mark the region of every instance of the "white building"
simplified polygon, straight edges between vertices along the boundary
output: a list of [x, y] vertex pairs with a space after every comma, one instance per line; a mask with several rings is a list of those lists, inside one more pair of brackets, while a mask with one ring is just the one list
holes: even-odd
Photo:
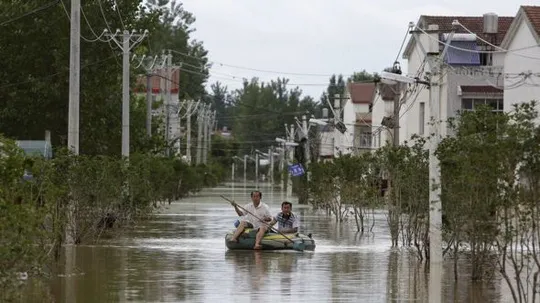
[[[371, 115], [371, 108], [375, 95], [376, 87], [374, 83], [353, 83], [347, 83], [345, 96], [342, 100], [336, 99], [334, 103], [334, 109], [336, 113], [341, 113], [341, 121], [344, 131], [342, 132], [331, 125], [319, 125], [319, 157], [325, 159], [332, 159], [341, 155], [356, 154], [363, 152], [372, 150]], [[322, 117], [327, 121], [326, 117]]]
[[[428, 34], [418, 33], [418, 40], [415, 35], [411, 35], [402, 57], [407, 60], [408, 69], [404, 74], [422, 79], [430, 69], [424, 51], [434, 53], [441, 53], [448, 35], [451, 31], [453, 21], [457, 20], [474, 34], [469, 34], [461, 25], [455, 28], [456, 32], [445, 57], [440, 59], [444, 64], [439, 96], [441, 108], [440, 116], [443, 121], [455, 116], [459, 110], [473, 110], [475, 105], [486, 104], [493, 106], [493, 110], [501, 112], [504, 108], [503, 100], [504, 68], [504, 53], [488, 54], [475, 53], [476, 50], [492, 51], [496, 49], [481, 40], [489, 41], [498, 47], [503, 40], [514, 17], [498, 17], [492, 14], [487, 14], [482, 17], [456, 16], [421, 16], [417, 24], [421, 28]], [[412, 90], [410, 85], [406, 98], [402, 99], [399, 113], [400, 119], [399, 142], [409, 141], [413, 134], [426, 135], [429, 125], [429, 89], [420, 87], [416, 90]], [[393, 117], [393, 97], [386, 92], [381, 92], [374, 102], [373, 111], [373, 118], [374, 124], [383, 124], [383, 119]], [[373, 129], [375, 136], [374, 147], [378, 148], [390, 140], [392, 131], [376, 125]], [[442, 136], [449, 134], [446, 126], [441, 131]], [[435, 30], [429, 31], [430, 27]]]
[[[504, 71], [506, 76], [504, 79], [504, 107], [505, 111], [511, 111], [513, 108], [513, 104], [535, 100], [540, 101], [540, 6], [521, 6], [509, 29], [507, 34], [501, 44], [501, 48], [508, 50], [504, 59]], [[519, 75], [521, 73], [531, 74], [529, 76]], [[536, 110], [540, 110], [539, 106]]]

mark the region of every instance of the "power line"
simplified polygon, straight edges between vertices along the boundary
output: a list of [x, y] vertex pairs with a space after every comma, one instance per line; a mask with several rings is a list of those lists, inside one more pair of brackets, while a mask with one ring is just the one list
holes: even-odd
[[42, 11], [54, 6], [60, 2], [60, 0], [54, 0], [56, 1], [49, 2], [49, 3], [35, 9], [24, 14], [6, 21], [0, 23], [0, 26], [3, 26], [10, 23], [18, 20], [25, 17]]
[[[268, 73], [280, 74], [285, 75], [305, 76], [320, 77], [330, 77], [335, 74], [326, 74], [306, 73], [286, 72], [280, 71], [260, 69], [247, 67], [236, 65], [229, 64], [216, 61], [208, 60], [209, 63], [213, 63], [221, 66], [225, 66], [233, 68], [254, 71]], [[175, 50], [171, 50], [172, 52], [191, 58], [201, 61], [204, 61], [201, 58], [182, 52]], [[349, 77], [354, 75], [342, 75], [345, 77]]]

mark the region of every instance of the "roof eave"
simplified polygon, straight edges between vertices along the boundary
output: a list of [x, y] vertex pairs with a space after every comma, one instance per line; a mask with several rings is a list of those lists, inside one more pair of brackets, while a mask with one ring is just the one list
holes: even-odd
[[503, 39], [499, 47], [503, 49], [508, 49], [516, 34], [522, 21], [525, 20], [526, 23], [531, 33], [537, 42], [540, 43], [540, 38], [536, 32], [525, 11], [522, 5], [512, 22]]

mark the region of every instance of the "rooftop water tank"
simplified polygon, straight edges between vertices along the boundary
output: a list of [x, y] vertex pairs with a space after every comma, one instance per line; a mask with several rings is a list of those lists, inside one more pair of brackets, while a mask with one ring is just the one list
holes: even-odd
[[494, 13], [487, 13], [483, 15], [483, 33], [488, 34], [497, 34], [498, 32], [498, 15]]

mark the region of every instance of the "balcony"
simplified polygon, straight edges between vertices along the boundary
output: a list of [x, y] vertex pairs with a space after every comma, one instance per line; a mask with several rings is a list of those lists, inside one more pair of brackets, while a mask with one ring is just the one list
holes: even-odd
[[475, 77], [486, 76], [492, 77], [496, 77], [504, 72], [504, 66], [492, 66], [480, 65], [478, 66], [453, 66], [452, 69], [453, 73], [459, 75], [463, 75]]

